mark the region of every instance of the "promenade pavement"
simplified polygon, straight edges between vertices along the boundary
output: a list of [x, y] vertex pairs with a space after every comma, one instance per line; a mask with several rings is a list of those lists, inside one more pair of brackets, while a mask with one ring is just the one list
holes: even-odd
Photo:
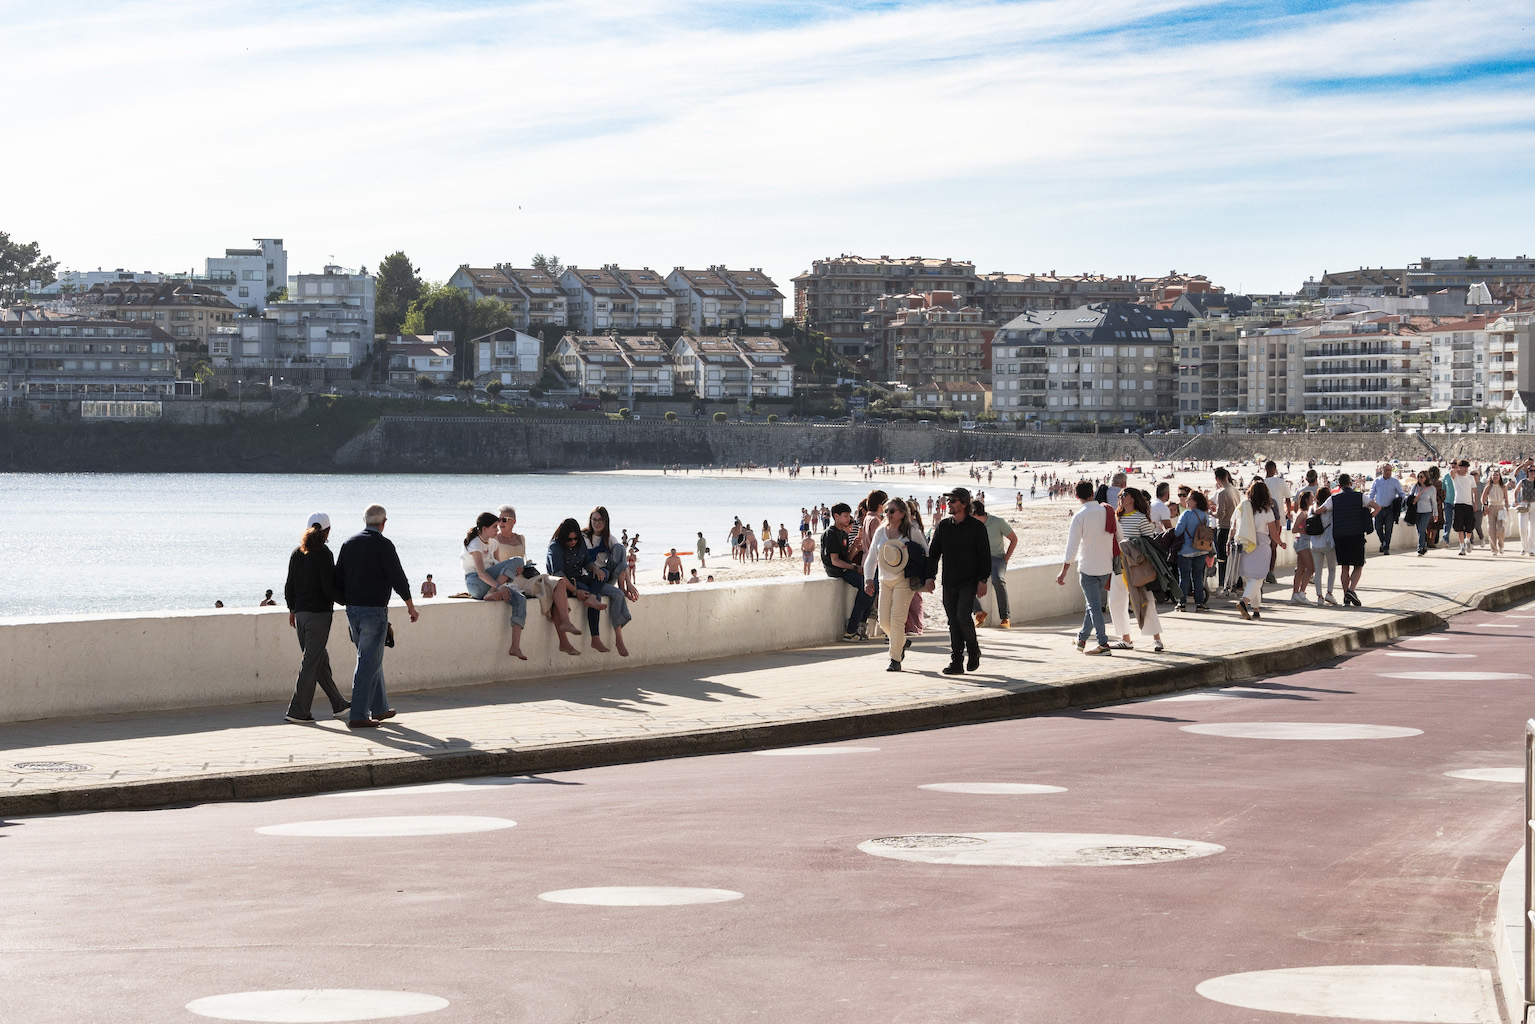
[[[1535, 595], [1535, 558], [1491, 555], [1481, 548], [1465, 558], [1450, 551], [1371, 557], [1360, 590], [1363, 609], [1288, 605], [1288, 585], [1269, 587], [1262, 622], [1242, 621], [1230, 601], [1214, 600], [1210, 614], [1163, 613], [1165, 653], [1154, 653], [1137, 637], [1137, 650], [1103, 658], [1084, 657], [1071, 645], [1080, 620], [1061, 619], [981, 632], [984, 661], [976, 673], [954, 678], [938, 673], [947, 662], [947, 636], [930, 634], [915, 642], [902, 673], [888, 673], [884, 642], [875, 641], [557, 679], [392, 695], [399, 715], [380, 729], [354, 732], [332, 719], [302, 726], [285, 722], [281, 703], [0, 724], [0, 814], [18, 815], [268, 797], [493, 774], [519, 774], [838, 739], [1101, 704], [1302, 668], [1354, 649], [1436, 626], [1472, 608], [1495, 608]], [[721, 623], [719, 628], [770, 628], [766, 623]]]

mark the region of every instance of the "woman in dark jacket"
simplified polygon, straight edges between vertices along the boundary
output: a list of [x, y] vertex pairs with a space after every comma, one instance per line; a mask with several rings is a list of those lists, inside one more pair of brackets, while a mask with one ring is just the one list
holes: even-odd
[[302, 655], [295, 691], [284, 719], [297, 723], [314, 722], [311, 706], [317, 682], [329, 700], [334, 714], [338, 717], [347, 712], [352, 705], [341, 696], [333, 678], [327, 650], [328, 636], [332, 625], [334, 604], [341, 601], [335, 579], [335, 561], [326, 544], [330, 530], [330, 520], [324, 512], [311, 515], [299, 545], [291, 554], [284, 591], [290, 627], [295, 628]]

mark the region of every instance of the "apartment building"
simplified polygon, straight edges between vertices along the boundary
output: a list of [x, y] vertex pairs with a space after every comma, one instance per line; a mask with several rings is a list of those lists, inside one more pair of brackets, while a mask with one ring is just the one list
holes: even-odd
[[1129, 426], [1176, 414], [1178, 380], [1173, 331], [1188, 325], [1188, 313], [1124, 303], [1108, 303], [1069, 310], [1030, 310], [1011, 321], [995, 335], [992, 344], [992, 406], [1001, 421], [1057, 420]]
[[692, 392], [702, 399], [773, 397], [787, 398], [793, 395], [793, 364], [783, 343], [773, 337], [732, 335], [706, 336], [682, 335], [673, 346], [672, 353], [676, 366], [679, 390]]
[[490, 268], [472, 268], [467, 265], [460, 266], [448, 281], [449, 286], [462, 289], [473, 299], [492, 298], [506, 304], [512, 316], [512, 326], [521, 331], [540, 331], [546, 328], [565, 329], [568, 325], [568, 310], [567, 297], [559, 280], [536, 268], [515, 268], [504, 263]]
[[543, 372], [542, 345], [540, 339], [512, 327], [506, 327], [471, 340], [471, 350], [474, 356], [474, 380], [486, 382], [494, 380], [504, 385], [535, 385]]
[[362, 334], [370, 343], [373, 337], [375, 318], [376, 280], [373, 276], [336, 265], [326, 265], [320, 274], [289, 275], [287, 283], [288, 296], [284, 303], [307, 311], [308, 318], [322, 318], [357, 322], [363, 325]]
[[177, 366], [174, 338], [155, 322], [53, 313], [36, 307], [18, 306], [0, 310], [0, 369], [11, 391], [38, 387], [84, 391], [126, 387], [167, 386], [175, 383]]
[[990, 374], [990, 344], [996, 328], [985, 321], [981, 307], [961, 304], [953, 292], [939, 291], [918, 294], [881, 296], [864, 315], [870, 333], [869, 362], [881, 379], [912, 386], [942, 382], [959, 383], [983, 379]]
[[674, 392], [676, 371], [671, 352], [657, 335], [622, 335], [616, 334], [594, 335], [566, 334], [557, 345], [554, 354], [564, 377], [584, 394], [595, 394], [601, 391], [614, 392], [622, 399], [631, 401], [637, 397], [670, 397]]
[[885, 255], [876, 259], [845, 255], [814, 260], [809, 270], [795, 277], [795, 312], [799, 322], [827, 335], [839, 354], [857, 363], [871, 364], [871, 335], [864, 316], [880, 296], [946, 291], [954, 294], [968, 306], [981, 287], [972, 262], [912, 257], [897, 260]]
[[267, 295], [287, 285], [287, 256], [282, 239], [258, 238], [256, 248], [227, 248], [223, 257], [206, 258], [204, 281], [221, 292], [243, 310], [260, 314], [267, 308]]
[[29, 289], [29, 294], [38, 299], [73, 298], [97, 285], [137, 283], [159, 284], [165, 276], [154, 272], [134, 272], [119, 268], [109, 271], [98, 268], [94, 271], [64, 270], [54, 282], [35, 290]]
[[1535, 260], [1526, 256], [1481, 258], [1472, 256], [1450, 259], [1437, 259], [1426, 257], [1404, 271], [1403, 285], [1405, 293], [1417, 295], [1446, 290], [1464, 292], [1474, 284], [1483, 283], [1496, 290], [1535, 284]]
[[1311, 277], [1301, 286], [1300, 294], [1307, 299], [1320, 299], [1361, 296], [1368, 297], [1385, 297], [1408, 295], [1403, 280], [1407, 272], [1404, 268], [1375, 268], [1361, 267], [1356, 270], [1337, 272], [1324, 271], [1320, 278]]
[[1518, 395], [1518, 378], [1521, 367], [1520, 331], [1535, 321], [1535, 312], [1480, 315], [1431, 323], [1418, 322], [1418, 328], [1428, 359], [1430, 405], [1435, 410], [1458, 411], [1503, 411], [1514, 408], [1522, 415], [1525, 407]]
[[980, 276], [980, 286], [969, 302], [982, 308], [985, 321], [993, 325], [1002, 325], [1030, 310], [1049, 309], [1073, 309], [1079, 306], [1111, 302], [1133, 303], [1137, 301], [1136, 279], [1101, 275], [1058, 276], [1053, 270], [1044, 274], [1018, 274], [995, 272]]
[[1134, 278], [1136, 297], [1134, 301], [1155, 308], [1168, 308], [1181, 296], [1219, 290], [1214, 287], [1205, 275], [1188, 275], [1174, 270], [1161, 277]]
[[[1248, 412], [1257, 410], [1261, 395], [1266, 411], [1273, 405], [1268, 395], [1272, 385], [1277, 399], [1277, 383], [1280, 378], [1277, 348], [1257, 346], [1262, 359], [1249, 364], [1255, 348], [1252, 339], [1282, 322], [1271, 317], [1234, 317], [1220, 316], [1192, 318], [1185, 326], [1173, 331], [1178, 355], [1178, 413], [1185, 418], [1210, 415], [1219, 412]], [[1291, 392], [1286, 377], [1284, 395], [1287, 404]], [[1291, 366], [1287, 352], [1284, 373], [1288, 374]], [[1252, 386], [1256, 376], [1258, 387]]]
[[611, 330], [673, 330], [677, 324], [677, 299], [660, 274], [650, 269], [625, 270], [612, 263], [596, 269], [567, 268], [560, 280], [566, 295], [570, 322], [581, 334], [590, 336]]
[[217, 289], [185, 280], [169, 280], [156, 283], [119, 281], [96, 284], [76, 298], [77, 307], [84, 315], [106, 319], [148, 322], [168, 333], [175, 342], [206, 344], [217, 328], [231, 324], [241, 310]]

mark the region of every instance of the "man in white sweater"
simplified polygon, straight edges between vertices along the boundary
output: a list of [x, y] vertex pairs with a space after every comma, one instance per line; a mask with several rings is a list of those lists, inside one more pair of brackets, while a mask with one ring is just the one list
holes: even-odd
[[[1076, 561], [1085, 603], [1084, 621], [1075, 645], [1087, 655], [1111, 656], [1102, 609], [1103, 595], [1113, 573], [1113, 534], [1107, 530], [1108, 507], [1094, 501], [1094, 487], [1086, 480], [1077, 482], [1075, 493], [1082, 505], [1071, 522], [1063, 565], [1056, 582], [1063, 586], [1072, 561]], [[1096, 649], [1087, 649], [1088, 636], [1096, 631], [1097, 645]]]

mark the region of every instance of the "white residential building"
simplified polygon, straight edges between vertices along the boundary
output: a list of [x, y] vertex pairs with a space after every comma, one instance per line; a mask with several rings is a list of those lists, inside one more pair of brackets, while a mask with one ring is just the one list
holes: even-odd
[[504, 385], [536, 383], [542, 373], [541, 344], [540, 339], [509, 326], [472, 340], [476, 380], [497, 380]]
[[680, 389], [693, 391], [701, 399], [772, 397], [793, 397], [793, 364], [783, 343], [772, 337], [742, 337], [733, 335], [716, 337], [685, 335], [677, 340], [672, 351], [677, 370]]
[[466, 291], [472, 299], [493, 298], [506, 304], [512, 315], [512, 326], [522, 331], [539, 331], [545, 328], [556, 328], [562, 330], [568, 326], [568, 300], [560, 282], [537, 268], [514, 268], [504, 263], [490, 268], [474, 268], [462, 264], [449, 280], [448, 284]]
[[627, 401], [638, 397], [671, 397], [677, 373], [670, 352], [655, 335], [586, 335], [566, 334], [556, 347], [555, 355], [563, 375], [584, 394], [595, 394], [602, 391], [613, 392]]
[[255, 240], [259, 248], [226, 249], [224, 257], [208, 257], [205, 262], [205, 281], [219, 290], [236, 305], [243, 309], [264, 312], [267, 307], [267, 295], [287, 285], [287, 256], [282, 239], [260, 238]]
[[455, 337], [453, 331], [440, 331], [430, 335], [408, 335], [392, 336], [388, 341], [390, 383], [397, 387], [406, 388], [416, 387], [418, 377], [426, 376], [439, 386], [457, 384], [454, 375], [454, 357]]

